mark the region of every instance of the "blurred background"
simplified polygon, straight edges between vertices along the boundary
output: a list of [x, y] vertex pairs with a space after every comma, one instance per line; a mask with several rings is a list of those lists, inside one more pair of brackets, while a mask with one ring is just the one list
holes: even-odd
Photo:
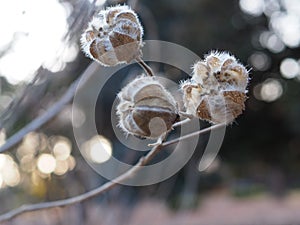
[[[251, 79], [249, 87], [249, 98], [246, 103], [246, 111], [227, 130], [221, 150], [212, 165], [204, 172], [198, 172], [198, 163], [207, 142], [207, 135], [200, 138], [197, 150], [184, 168], [170, 178], [158, 184], [142, 187], [119, 186], [102, 195], [78, 204], [60, 209], [45, 210], [22, 215], [5, 224], [152, 224], [300, 224], [300, 126], [300, 0], [164, 0], [160, 1], [128, 0], [141, 19], [145, 32], [144, 38], [173, 42], [189, 49], [201, 57], [213, 49], [229, 51], [251, 70]], [[74, 80], [78, 78], [91, 62], [80, 50], [79, 38], [91, 17], [104, 6], [114, 5], [125, 1], [85, 0], [24, 0], [2, 1], [0, 11], [0, 146], [20, 129], [42, 114], [63, 96]], [[72, 102], [69, 102], [54, 118], [37, 130], [26, 135], [21, 142], [0, 155], [0, 212], [4, 213], [23, 204], [49, 201], [67, 198], [86, 192], [106, 182], [104, 178], [94, 172], [80, 154], [74, 138], [72, 126]], [[141, 71], [135, 64], [122, 69], [119, 76], [113, 76], [99, 95], [95, 116], [98, 131], [104, 149], [100, 149], [92, 137], [85, 145], [92, 161], [100, 164], [108, 160], [101, 155], [101, 151], [106, 151], [118, 158], [133, 164], [141, 154], [127, 149], [117, 139], [110, 121], [111, 109], [114, 99], [128, 77], [134, 76]], [[153, 68], [175, 82], [187, 78], [188, 74], [168, 65], [153, 64]], [[86, 119], [81, 109], [75, 107], [73, 112], [75, 117], [75, 126], [80, 126]], [[98, 90], [92, 90], [85, 96], [95, 94]]]

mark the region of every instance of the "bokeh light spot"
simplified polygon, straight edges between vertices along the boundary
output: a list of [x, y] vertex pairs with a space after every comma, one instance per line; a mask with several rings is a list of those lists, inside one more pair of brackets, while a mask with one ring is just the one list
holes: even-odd
[[17, 164], [15, 162], [11, 162], [9, 166], [10, 167], [7, 167], [6, 171], [2, 174], [4, 183], [8, 186], [12, 187], [17, 186], [20, 182], [21, 178]]
[[5, 167], [6, 159], [6, 155], [4, 154], [0, 154], [0, 171]]
[[239, 3], [241, 10], [248, 14], [255, 16], [258, 16], [262, 14], [264, 10], [265, 4], [264, 5], [264, 0], [240, 0]]
[[55, 172], [54, 171], [56, 167], [56, 161], [54, 157], [50, 154], [47, 154], [45, 153], [40, 155], [37, 161], [37, 167], [39, 171], [45, 174], [49, 174], [53, 172]]
[[56, 160], [56, 167], [54, 171], [55, 174], [58, 175], [65, 175], [63, 174], [67, 173], [68, 169], [69, 169], [68, 162], [65, 160]]
[[264, 71], [268, 69], [270, 67], [271, 61], [269, 57], [269, 56], [262, 52], [256, 52], [251, 55], [249, 61], [250, 59], [250, 64], [257, 70]]
[[281, 84], [277, 79], [269, 78], [261, 84], [258, 84], [258, 85], [254, 87], [254, 95], [257, 99], [262, 100], [266, 102], [272, 102], [280, 98], [283, 93], [283, 89]]
[[103, 163], [107, 161], [111, 158], [112, 154], [112, 145], [110, 141], [106, 138], [103, 136], [99, 135], [94, 137], [88, 141], [83, 145], [83, 148], [88, 158], [91, 162], [98, 163]]
[[298, 47], [300, 43], [300, 27], [299, 16], [294, 14], [288, 14], [283, 12], [281, 13], [274, 13], [271, 18], [270, 22], [271, 26], [274, 30], [275, 33], [279, 35], [283, 42], [288, 46], [294, 48], [294, 47]]
[[54, 144], [53, 149], [53, 153], [56, 159], [61, 160], [65, 160], [70, 156], [71, 150], [71, 143], [66, 139], [60, 139]]
[[17, 186], [20, 183], [21, 179], [21, 178], [18, 166], [11, 156], [10, 156], [6, 154], [0, 154], [0, 178], [1, 176], [0, 183], [0, 187], [10, 186], [11, 187]]
[[76, 127], [77, 128], [82, 126], [86, 120], [86, 117], [82, 109], [81, 109], [77, 106], [74, 104], [72, 108], [72, 125]]
[[0, 176], [0, 190], [3, 186], [3, 179], [1, 173]]
[[295, 78], [300, 72], [300, 67], [298, 62], [294, 59], [290, 58], [285, 58], [281, 63], [280, 67], [280, 71], [283, 77], [289, 79]]
[[76, 161], [74, 157], [71, 155], [67, 160], [68, 166], [70, 171], [74, 169], [76, 165]]
[[271, 35], [270, 35], [267, 41], [266, 45], [269, 50], [274, 53], [278, 53], [284, 50], [285, 49], [285, 45], [284, 44], [278, 36], [274, 34], [273, 34]]

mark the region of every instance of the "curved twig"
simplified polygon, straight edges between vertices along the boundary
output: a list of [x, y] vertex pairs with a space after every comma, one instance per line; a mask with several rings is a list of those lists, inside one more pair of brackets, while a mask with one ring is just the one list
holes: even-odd
[[150, 66], [147, 65], [144, 60], [140, 57], [138, 57], [137, 59], [136, 57], [136, 62], [142, 67], [148, 76], [154, 76], [154, 73]]
[[101, 186], [83, 194], [77, 196], [62, 200], [41, 203], [28, 205], [24, 205], [18, 208], [12, 210], [4, 214], [0, 215], [0, 223], [11, 219], [26, 212], [30, 212], [39, 210], [52, 208], [66, 206], [81, 202], [88, 199], [101, 194], [109, 190], [123, 181], [133, 176], [145, 165], [164, 147], [190, 138], [219, 128], [225, 126], [225, 124], [217, 124], [207, 128], [194, 132], [170, 141], [165, 142], [159, 145], [154, 146], [145, 156], [141, 157], [137, 163], [130, 169], [124, 173], [112, 180], [102, 185]]
[[64, 107], [67, 104], [72, 100], [76, 91], [79, 84], [82, 86], [91, 76], [96, 70], [98, 67], [97, 63], [93, 63], [92, 62], [79, 78], [73, 82], [63, 96], [54, 104], [47, 110], [47, 112], [40, 116], [35, 119], [16, 133], [7, 139], [7, 140], [0, 148], [0, 153], [4, 152], [8, 150], [12, 147], [20, 142], [23, 138], [26, 135], [30, 132], [34, 131], [39, 128], [46, 123], [56, 116]]

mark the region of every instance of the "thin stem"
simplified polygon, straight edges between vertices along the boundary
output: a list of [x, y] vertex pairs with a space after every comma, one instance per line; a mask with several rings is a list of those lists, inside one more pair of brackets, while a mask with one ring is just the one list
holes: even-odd
[[149, 66], [145, 63], [141, 57], [137, 57], [139, 58], [136, 58], [136, 62], [142, 67], [148, 76], [154, 76], [154, 73], [150, 66]]
[[187, 139], [219, 128], [226, 125], [222, 124], [217, 124], [199, 131], [194, 132], [178, 138], [173, 140], [162, 143], [163, 144], [156, 145], [144, 156], [140, 158], [136, 164], [130, 169], [124, 173], [112, 180], [106, 183], [95, 189], [80, 195], [66, 199], [62, 200], [41, 203], [29, 205], [24, 205], [18, 208], [12, 210], [4, 214], [0, 215], [0, 223], [11, 219], [26, 212], [30, 212], [39, 210], [65, 206], [81, 202], [88, 199], [103, 193], [109, 190], [115, 186], [119, 183], [133, 176], [144, 166], [164, 147]]
[[219, 123], [221, 124], [216, 124], [201, 130], [197, 131], [194, 132], [180, 137], [163, 143], [162, 144], [161, 146], [164, 147], [172, 144], [177, 143], [184, 140], [188, 139], [201, 134], [207, 133], [207, 132], [215, 130], [225, 126], [227, 125], [224, 123]]
[[184, 112], [180, 111], [179, 113], [180, 117], [188, 118], [191, 119], [195, 117], [191, 114]]

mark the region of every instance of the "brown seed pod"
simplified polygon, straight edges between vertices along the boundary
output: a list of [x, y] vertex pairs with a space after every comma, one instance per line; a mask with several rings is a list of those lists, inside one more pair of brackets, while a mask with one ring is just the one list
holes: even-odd
[[143, 45], [142, 39], [143, 33], [142, 27], [135, 12], [125, 5], [123, 6], [117, 6], [108, 8], [105, 10], [101, 10], [92, 20], [89, 24], [88, 27], [82, 35], [81, 39], [82, 49], [86, 54], [90, 58], [97, 61], [105, 66], [114, 66], [121, 63], [128, 63], [134, 59], [138, 58], [141, 54], [141, 48]]
[[216, 52], [211, 52], [205, 59], [198, 62], [194, 65], [194, 69], [192, 79], [185, 82], [180, 86], [184, 94], [183, 98], [186, 109], [186, 112], [202, 119], [215, 123], [230, 123], [245, 110], [245, 105], [244, 103], [247, 98], [246, 93], [247, 93], [246, 89], [248, 81], [248, 72], [242, 64], [238, 63], [234, 56], [224, 52], [220, 53]]
[[117, 114], [119, 117], [119, 125], [124, 132], [128, 134], [132, 134], [141, 137], [155, 139], [159, 137], [171, 129], [173, 124], [179, 119], [176, 102], [173, 97], [155, 77], [140, 76], [124, 87], [118, 95], [120, 102], [117, 108]]

